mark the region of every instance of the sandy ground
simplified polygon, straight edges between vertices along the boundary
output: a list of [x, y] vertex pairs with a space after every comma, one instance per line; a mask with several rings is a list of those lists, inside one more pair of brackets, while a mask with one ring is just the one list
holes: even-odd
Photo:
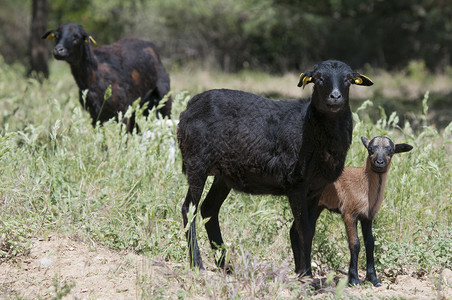
[[[14, 262], [5, 262], [0, 265], [0, 299], [35, 299], [39, 298], [48, 299], [56, 297], [59, 292], [67, 295], [62, 299], [138, 299], [142, 296], [138, 282], [140, 267], [144, 263], [152, 266], [153, 276], [168, 276], [181, 266], [172, 266], [167, 262], [149, 262], [150, 259], [131, 253], [116, 252], [106, 248], [98, 247], [93, 247], [85, 243], [71, 239], [53, 236], [44, 240], [34, 240], [29, 256], [19, 258]], [[441, 285], [438, 285], [440, 274], [420, 275], [413, 272], [406, 271], [404, 275], [393, 275], [389, 283], [385, 283], [382, 287], [376, 288], [367, 286], [346, 288], [345, 295], [354, 295], [358, 298], [411, 299], [452, 299], [452, 271], [446, 269], [441, 272]], [[327, 295], [321, 293], [313, 298], [323, 298]], [[208, 272], [208, 276], [219, 276], [214, 272]], [[164, 282], [166, 278], [161, 278], [156, 280]], [[70, 288], [70, 292], [65, 292], [65, 288]]]

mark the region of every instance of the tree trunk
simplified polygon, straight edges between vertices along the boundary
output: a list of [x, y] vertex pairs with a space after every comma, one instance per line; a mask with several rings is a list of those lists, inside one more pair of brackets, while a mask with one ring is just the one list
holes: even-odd
[[28, 72], [28, 76], [34, 77], [39, 80], [43, 77], [48, 79], [49, 73], [48, 65], [49, 55], [49, 51], [45, 40], [42, 40], [41, 37], [47, 30], [48, 6], [47, 0], [32, 0], [32, 13], [31, 32], [29, 45], [30, 49], [29, 51], [30, 59], [30, 67]]

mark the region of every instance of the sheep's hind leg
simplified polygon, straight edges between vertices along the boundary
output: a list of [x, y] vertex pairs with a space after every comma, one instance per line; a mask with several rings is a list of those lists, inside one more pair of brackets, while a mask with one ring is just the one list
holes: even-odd
[[[191, 223], [186, 233], [186, 236], [188, 244], [190, 260], [192, 266], [204, 269], [197, 241], [196, 234], [196, 218], [193, 218], [193, 220], [190, 220]], [[197, 209], [198, 204], [203, 192], [204, 183], [200, 186], [195, 187], [191, 186], [190, 187], [182, 207], [182, 212], [184, 224], [184, 228], [187, 228], [189, 207], [191, 202], [195, 206], [195, 210], [194, 214], [196, 215]]]
[[219, 267], [230, 273], [232, 268], [230, 264], [226, 264], [226, 251], [222, 237], [218, 219], [219, 210], [225, 200], [231, 189], [226, 184], [222, 178], [218, 176], [216, 176], [212, 185], [206, 197], [201, 206], [201, 213], [203, 218], [210, 218], [205, 224], [206, 229], [212, 249], [221, 251], [221, 255], [216, 262]]
[[381, 286], [381, 282], [378, 280], [375, 269], [374, 262], [374, 238], [372, 232], [372, 220], [366, 220], [361, 220], [361, 224], [366, 251], [367, 271], [366, 279], [370, 281], [375, 287]]

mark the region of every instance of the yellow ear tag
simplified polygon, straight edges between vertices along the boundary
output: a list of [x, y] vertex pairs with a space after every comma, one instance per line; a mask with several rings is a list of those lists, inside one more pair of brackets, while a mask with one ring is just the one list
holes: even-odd
[[362, 78], [358, 77], [354, 78], [355, 85], [356, 84], [358, 84], [359, 85], [363, 83], [363, 82]]
[[301, 81], [304, 74], [305, 73], [301, 73], [299, 76], [299, 78], [298, 82], [300, 83], [300, 81]]
[[311, 82], [312, 78], [312, 77], [307, 76], [303, 78], [302, 84], [302, 88], [304, 89], [307, 83]]
[[304, 74], [305, 73], [301, 73], [299, 76], [299, 81], [300, 81]]
[[55, 34], [54, 33], [50, 33], [46, 38], [46, 40], [53, 40], [55, 38]]
[[90, 36], [86, 38], [85, 37], [85, 42], [88, 43], [89, 43], [90, 40], [94, 45], [96, 45], [96, 41]]

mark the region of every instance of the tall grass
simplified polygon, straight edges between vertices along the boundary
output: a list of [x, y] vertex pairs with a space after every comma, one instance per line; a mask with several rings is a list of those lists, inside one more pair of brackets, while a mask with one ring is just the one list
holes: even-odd
[[[176, 126], [164, 126], [156, 121], [152, 113], [148, 120], [141, 116], [136, 118], [142, 133], [127, 135], [119, 123], [111, 121], [100, 127], [92, 128], [90, 118], [78, 102], [76, 87], [66, 70], [54, 69], [51, 78], [40, 86], [36, 81], [24, 79], [20, 68], [8, 66], [0, 62], [0, 261], [13, 260], [28, 253], [32, 238], [56, 234], [75, 237], [92, 244], [133, 251], [175, 266], [168, 277], [156, 276], [151, 265], [144, 264], [137, 279], [142, 295], [180, 297], [200, 296], [225, 298], [298, 296], [307, 294], [306, 288], [294, 279], [292, 255], [288, 236], [292, 218], [287, 200], [282, 197], [253, 196], [232, 192], [223, 206], [220, 221], [231, 259], [237, 266], [233, 280], [218, 273], [213, 279], [188, 268], [187, 251], [180, 210], [187, 188], [185, 177], [181, 172], [181, 158], [178, 150], [174, 159], [168, 154], [175, 141]], [[406, 142], [415, 146], [411, 152], [394, 157], [382, 210], [375, 221], [377, 270], [391, 269], [395, 272], [402, 267], [408, 266], [424, 272], [432, 272], [442, 268], [452, 268], [451, 230], [452, 167], [450, 138], [452, 125], [440, 132], [427, 123], [428, 103], [426, 98], [423, 111], [418, 117], [426, 119], [421, 132], [415, 132], [408, 123], [399, 128], [396, 113], [387, 116], [382, 110], [379, 122], [371, 123], [367, 115], [368, 110], [376, 109], [367, 102], [354, 113], [353, 143], [348, 156], [347, 165], [361, 166], [367, 154], [360, 141], [360, 136], [386, 135], [397, 142]], [[348, 263], [348, 252], [344, 230], [340, 216], [325, 212], [320, 217], [313, 248], [314, 270], [317, 276], [326, 276], [330, 271], [345, 270]], [[205, 231], [199, 224], [199, 242], [207, 269], [214, 270], [214, 254], [210, 249]], [[174, 94], [173, 116], [177, 117], [193, 94], [176, 90]], [[160, 288], [175, 282], [184, 287], [175, 291]]]

